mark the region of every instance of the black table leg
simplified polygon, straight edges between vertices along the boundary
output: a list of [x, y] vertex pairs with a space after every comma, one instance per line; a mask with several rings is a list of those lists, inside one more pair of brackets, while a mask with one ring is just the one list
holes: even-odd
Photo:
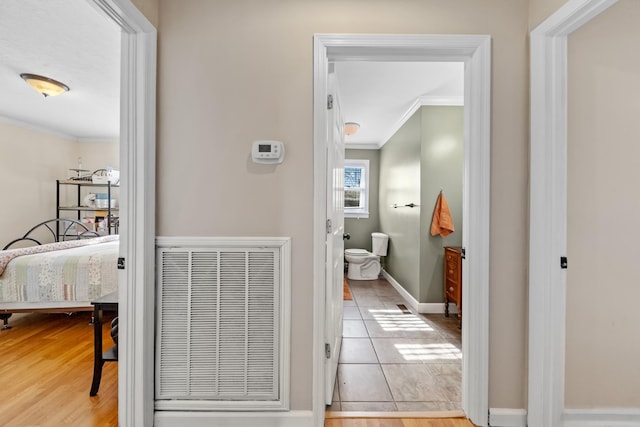
[[92, 385], [90, 392], [90, 396], [95, 396], [99, 389], [104, 361], [102, 357], [102, 322], [103, 312], [99, 305], [95, 305], [94, 308], [94, 369]]

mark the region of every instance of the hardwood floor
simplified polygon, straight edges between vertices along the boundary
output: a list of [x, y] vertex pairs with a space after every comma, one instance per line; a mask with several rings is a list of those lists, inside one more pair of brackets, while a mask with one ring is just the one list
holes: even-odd
[[[61, 426], [86, 427], [117, 427], [117, 363], [105, 363], [99, 393], [94, 397], [89, 397], [93, 368], [93, 327], [89, 325], [90, 313], [77, 313], [70, 316], [63, 314], [15, 314], [10, 320], [13, 329], [0, 331], [0, 389], [4, 395], [0, 402], [0, 424], [4, 427], [57, 427]], [[333, 418], [329, 413], [325, 422], [325, 427], [475, 427], [472, 423], [463, 418], [396, 418], [408, 414], [395, 414], [390, 418], [374, 413], [359, 417], [355, 413], [347, 418]], [[104, 347], [109, 348], [112, 344], [109, 335], [109, 323], [113, 315], [107, 313], [103, 327]]]
[[348, 418], [344, 419], [325, 419], [325, 427], [475, 427], [473, 423], [464, 418]]
[[[89, 325], [91, 314], [86, 312], [71, 314], [15, 314], [9, 319], [13, 329], [0, 331], [0, 389], [4, 393], [0, 403], [1, 424], [5, 427], [46, 427], [50, 426], [107, 427], [117, 427], [117, 390], [118, 386], [117, 363], [105, 363], [98, 396], [89, 397], [93, 371], [93, 326]], [[112, 342], [109, 333], [109, 324], [112, 318], [111, 313], [106, 313], [103, 328], [104, 348], [111, 348]]]

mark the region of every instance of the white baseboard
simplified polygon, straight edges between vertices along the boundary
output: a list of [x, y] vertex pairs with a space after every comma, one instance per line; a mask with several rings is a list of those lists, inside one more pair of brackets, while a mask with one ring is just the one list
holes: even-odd
[[156, 411], [154, 415], [154, 426], [159, 427], [314, 427], [313, 411], [266, 412], [189, 412], [167, 411]]
[[[411, 308], [414, 312], [426, 314], [445, 314], [444, 303], [420, 303], [403, 287], [389, 274], [384, 270], [382, 270], [382, 275], [394, 288], [403, 298], [406, 302], [409, 308]], [[449, 306], [449, 312], [453, 314], [457, 314], [457, 306], [452, 303]]]
[[527, 427], [527, 413], [525, 409], [496, 408], [490, 408], [489, 413], [489, 425], [492, 427]]
[[564, 427], [635, 427], [640, 426], [640, 408], [596, 408], [592, 409], [565, 409], [564, 414]]

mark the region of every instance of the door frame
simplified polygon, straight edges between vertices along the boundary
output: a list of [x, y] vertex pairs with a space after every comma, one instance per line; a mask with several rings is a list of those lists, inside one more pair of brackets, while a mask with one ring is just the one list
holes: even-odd
[[460, 61], [465, 63], [463, 221], [465, 225], [463, 244], [467, 252], [462, 278], [468, 285], [463, 295], [465, 310], [462, 341], [463, 350], [462, 407], [467, 417], [478, 426], [488, 426], [489, 318], [490, 156], [491, 37], [484, 35], [394, 35], [316, 34], [314, 38], [314, 239], [313, 324], [313, 407], [315, 426], [323, 426], [325, 409], [324, 400], [325, 366], [324, 360], [325, 312], [325, 264], [326, 184], [327, 116], [326, 103], [328, 67], [329, 60], [379, 60]]
[[154, 381], [154, 356], [155, 220], [156, 74], [156, 29], [129, 0], [86, 0], [121, 29], [120, 136], [120, 164], [122, 183], [120, 194], [121, 205], [120, 230], [120, 256], [125, 259], [127, 269], [119, 270], [119, 321], [118, 406], [118, 421], [120, 426], [139, 426], [144, 427], [153, 425]]
[[564, 408], [566, 283], [566, 270], [560, 268], [560, 256], [566, 256], [567, 241], [567, 70], [568, 36], [615, 4], [619, 0], [571, 0], [530, 32], [531, 73], [530, 198], [529, 301], [528, 408], [528, 427], [558, 427], [563, 425]]

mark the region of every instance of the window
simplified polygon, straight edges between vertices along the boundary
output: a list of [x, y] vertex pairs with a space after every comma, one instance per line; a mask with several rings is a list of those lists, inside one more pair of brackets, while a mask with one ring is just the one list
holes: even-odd
[[369, 173], [369, 160], [345, 160], [344, 177], [345, 194], [344, 195], [344, 216], [349, 218], [368, 218], [369, 214], [369, 187], [368, 183]]

